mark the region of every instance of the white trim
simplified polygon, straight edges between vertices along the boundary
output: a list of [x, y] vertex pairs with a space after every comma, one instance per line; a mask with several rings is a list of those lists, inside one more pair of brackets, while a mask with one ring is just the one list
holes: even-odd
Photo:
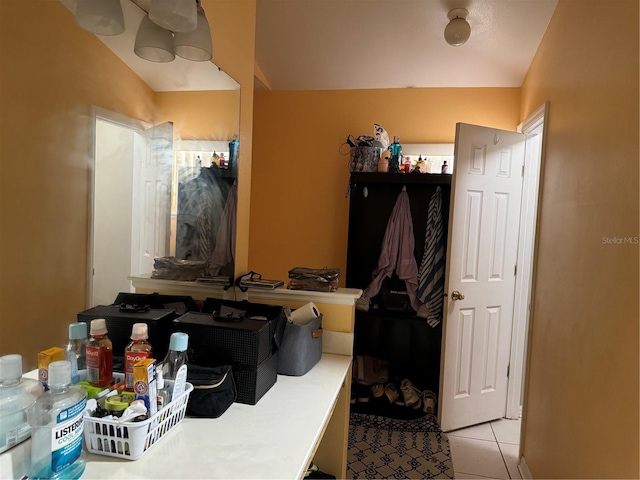
[[522, 456], [519, 463], [517, 467], [523, 480], [529, 480], [533, 479], [533, 477], [531, 473], [525, 460], [524, 456]]
[[516, 288], [514, 295], [514, 309], [511, 345], [510, 372], [508, 383], [506, 414], [507, 418], [516, 419], [521, 416], [522, 393], [524, 388], [524, 378], [526, 347], [526, 334], [529, 322], [531, 290], [533, 279], [532, 273], [535, 244], [537, 214], [538, 208], [544, 137], [544, 126], [545, 116], [548, 109], [548, 101], [518, 126], [518, 131], [528, 136], [525, 145], [525, 164], [520, 219], [520, 229], [518, 247]]

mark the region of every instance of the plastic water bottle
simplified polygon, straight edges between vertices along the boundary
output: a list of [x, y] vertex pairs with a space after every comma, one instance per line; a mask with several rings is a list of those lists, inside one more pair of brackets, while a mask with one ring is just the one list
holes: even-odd
[[85, 470], [85, 455], [83, 449], [83, 414], [87, 401], [87, 393], [83, 387], [71, 384], [71, 365], [68, 360], [52, 362], [49, 366], [49, 390], [39, 397], [29, 411], [29, 422], [32, 428], [31, 467], [30, 479], [78, 479]]
[[42, 383], [37, 380], [22, 378], [22, 357], [18, 354], [11, 354], [0, 357], [0, 454], [30, 437], [31, 429], [28, 419], [27, 412], [44, 390]]
[[93, 386], [100, 387], [106, 387], [110, 386], [113, 378], [113, 350], [112, 343], [107, 334], [106, 322], [105, 319], [93, 319], [91, 323], [90, 333], [91, 337], [86, 347], [87, 365], [87, 375], [89, 383]]
[[69, 324], [69, 341], [66, 347], [67, 359], [71, 364], [71, 371], [72, 383], [77, 383], [81, 380], [79, 371], [86, 369], [86, 347], [88, 342], [87, 333], [87, 324], [83, 322], [78, 322]]
[[170, 338], [169, 350], [161, 366], [163, 379], [165, 382], [169, 380], [173, 381], [173, 387], [166, 387], [169, 392], [169, 401], [172, 401], [184, 393], [186, 385], [188, 356], [187, 358], [188, 334], [181, 332], [173, 332]]

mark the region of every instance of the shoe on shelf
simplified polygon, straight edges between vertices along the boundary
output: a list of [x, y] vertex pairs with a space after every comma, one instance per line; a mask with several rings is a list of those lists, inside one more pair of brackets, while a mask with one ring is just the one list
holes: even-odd
[[437, 402], [437, 398], [435, 393], [429, 390], [424, 390], [422, 394], [423, 411], [427, 414], [435, 414], [435, 410]]
[[381, 383], [376, 383], [371, 386], [371, 392], [373, 396], [373, 397], [378, 398], [382, 396], [385, 392], [384, 385]]
[[393, 404], [397, 402], [400, 397], [400, 393], [398, 389], [394, 383], [390, 382], [389, 382], [385, 384], [384, 388], [384, 392], [387, 398], [391, 404]]
[[358, 403], [365, 403], [369, 402], [370, 392], [369, 386], [363, 385], [357, 382], [352, 385], [355, 387], [355, 395]]
[[422, 408], [422, 403], [421, 392], [413, 385], [411, 381], [407, 379], [403, 379], [400, 385], [400, 389], [402, 393], [405, 406], [410, 407], [416, 410]]

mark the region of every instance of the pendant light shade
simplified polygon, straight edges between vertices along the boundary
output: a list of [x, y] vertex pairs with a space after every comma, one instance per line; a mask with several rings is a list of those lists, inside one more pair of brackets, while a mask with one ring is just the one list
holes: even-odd
[[111, 36], [123, 33], [125, 28], [123, 12], [120, 0], [78, 0], [76, 12], [76, 22], [82, 28], [95, 34]]
[[175, 56], [172, 49], [173, 43], [173, 36], [172, 32], [156, 25], [149, 17], [149, 15], [145, 15], [139, 27], [135, 40], [134, 51], [137, 56], [149, 61], [164, 63], [173, 61]]
[[471, 32], [471, 28], [466, 19], [468, 15], [468, 11], [465, 9], [453, 9], [447, 14], [450, 21], [446, 27], [444, 33], [444, 37], [448, 44], [455, 46], [460, 46], [467, 42], [470, 37]]
[[196, 29], [197, 25], [197, 7], [196, 0], [152, 0], [150, 5], [149, 16], [152, 21], [161, 27], [174, 32], [190, 32]]
[[173, 42], [173, 50], [176, 55], [191, 61], [206, 61], [211, 60], [213, 51], [212, 40], [209, 25], [202, 8], [198, 3], [197, 8], [197, 27], [194, 31], [186, 33], [177, 32], [174, 37]]

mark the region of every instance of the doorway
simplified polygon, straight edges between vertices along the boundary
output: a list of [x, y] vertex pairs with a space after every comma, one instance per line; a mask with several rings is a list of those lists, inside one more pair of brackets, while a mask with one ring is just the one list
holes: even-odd
[[525, 347], [532, 274], [538, 187], [542, 154], [545, 104], [521, 125], [522, 134], [481, 127], [459, 125], [456, 141], [456, 169], [452, 191], [452, 221], [460, 225], [451, 227], [447, 282], [449, 296], [446, 301], [448, 320], [443, 337], [440, 420], [443, 430], [449, 431], [501, 418], [519, 418], [523, 387]]
[[167, 255], [169, 249], [171, 177], [173, 138], [172, 124], [168, 123], [153, 127], [141, 121], [99, 108], [94, 106], [93, 116], [94, 140], [93, 162], [91, 166], [87, 299], [88, 307], [111, 304], [119, 292], [133, 291], [129, 276], [152, 272], [154, 258]]

